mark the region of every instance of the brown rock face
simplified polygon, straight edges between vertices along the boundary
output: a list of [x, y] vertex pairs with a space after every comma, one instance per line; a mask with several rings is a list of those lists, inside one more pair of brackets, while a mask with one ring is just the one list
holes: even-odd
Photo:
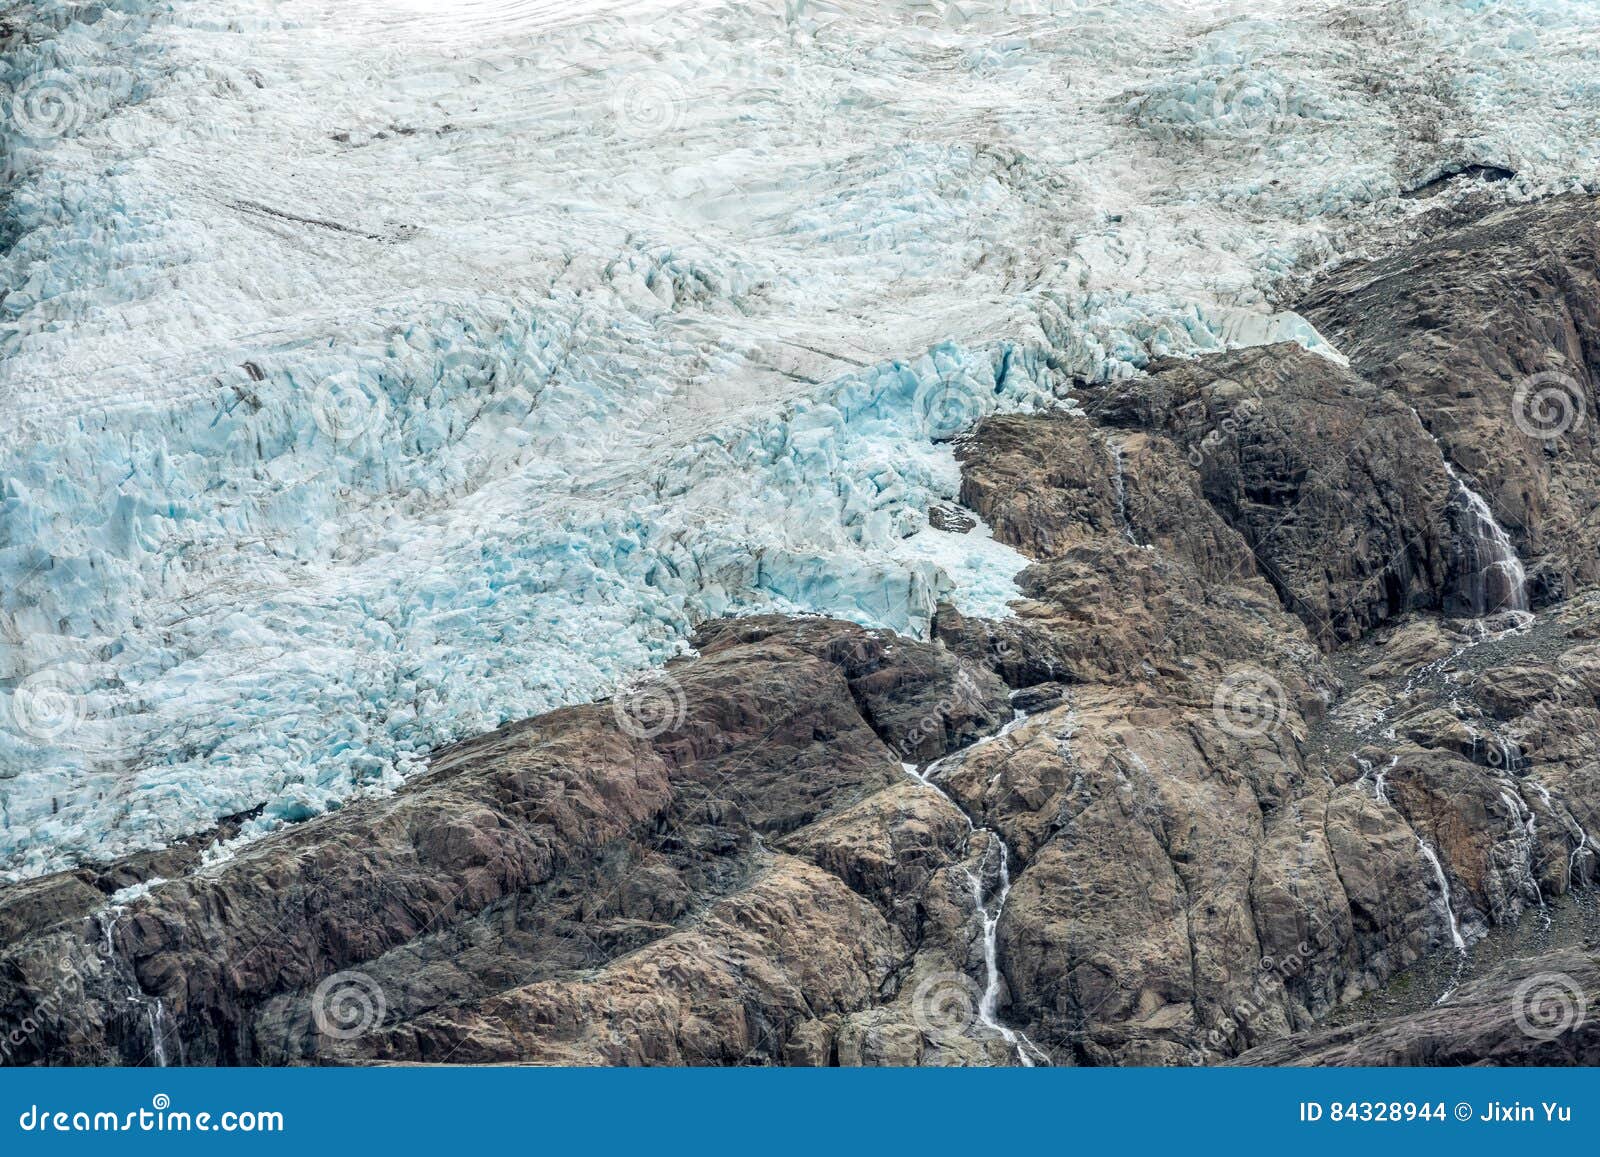
[[[1093, 391], [1083, 418], [1016, 416], [987, 421], [964, 446], [964, 499], [1008, 542], [1039, 560], [1019, 580], [1027, 598], [1003, 624], [942, 615], [939, 632], [954, 649], [987, 660], [1013, 684], [1036, 687], [1036, 718], [939, 776], [966, 809], [1005, 834], [1021, 862], [1001, 933], [1016, 1018], [1057, 1056], [1098, 1064], [1209, 1061], [1305, 1026], [1425, 957], [1504, 926], [1593, 877], [1593, 698], [1574, 683], [1594, 610], [1531, 625], [1510, 615], [1473, 624], [1407, 616], [1510, 607], [1512, 566], [1497, 549], [1450, 442], [1435, 443], [1393, 376], [1372, 373], [1394, 350], [1365, 347], [1350, 369], [1287, 346], [1154, 366], [1150, 375]], [[1564, 252], [1576, 269], [1594, 267], [1589, 225], [1558, 203], [1539, 227], [1578, 234]], [[1448, 255], [1453, 283], [1486, 276], [1467, 253]], [[1337, 680], [1311, 650], [1355, 649]], [[1384, 311], [1371, 301], [1349, 313], [1358, 334]], [[1390, 286], [1410, 279], [1406, 255], [1390, 265]], [[1592, 316], [1574, 304], [1572, 326], [1593, 335]], [[1478, 291], [1462, 307], [1488, 310]]]
[[678, 705], [650, 729], [617, 704], [558, 711], [440, 753], [429, 772], [389, 799], [366, 801], [259, 842], [218, 868], [190, 872], [115, 910], [89, 873], [65, 874], [0, 893], [0, 919], [9, 934], [0, 966], [0, 1005], [22, 1022], [59, 971], [81, 990], [12, 1047], [11, 1061], [239, 1063], [527, 1060], [566, 1063], [827, 1063], [851, 1013], [871, 1009], [893, 1026], [903, 1048], [882, 1058], [917, 1062], [944, 1055], [1005, 1061], [967, 1018], [936, 1043], [919, 1029], [912, 999], [883, 1012], [917, 971], [963, 975], [977, 936], [964, 863], [973, 837], [967, 821], [940, 793], [907, 778], [896, 749], [935, 756], [996, 727], [1009, 712], [1002, 685], [983, 668], [963, 667], [942, 647], [868, 633], [848, 624], [767, 618], [714, 625], [701, 640], [701, 656], [666, 671], [661, 692]]
[[1510, 961], [1453, 993], [1448, 1004], [1386, 1021], [1361, 1022], [1339, 1029], [1299, 1034], [1243, 1054], [1237, 1063], [1251, 1065], [1461, 1066], [1487, 1064], [1513, 1066], [1595, 1065], [1600, 1062], [1600, 1020], [1591, 1015], [1600, 997], [1600, 965], [1594, 952], [1571, 950]]
[[[11, 1063], [205, 1063], [922, 1064], [1469, 1063], [1595, 1063], [1592, 1022], [1549, 1035], [1512, 1001], [1530, 979], [1565, 976], [1572, 1003], [1598, 1009], [1595, 945], [1569, 934], [1600, 860], [1600, 598], [1575, 586], [1600, 576], [1583, 502], [1600, 481], [1591, 397], [1567, 436], [1529, 436], [1515, 418], [1518, 375], [1556, 364], [1587, 388], [1599, 339], [1592, 202], [1564, 199], [1492, 216], [1317, 288], [1304, 308], [1351, 357], [1348, 367], [1288, 345], [1217, 355], [1083, 392], [1083, 413], [993, 416], [959, 443], [963, 506], [934, 516], [946, 534], [978, 533], [974, 514], [1028, 558], [1011, 616], [991, 622], [941, 607], [928, 642], [826, 620], [765, 616], [712, 623], [643, 696], [556, 711], [436, 753], [429, 771], [388, 798], [361, 800], [203, 867], [200, 842], [0, 889], [0, 1016], [20, 1029], [0, 1046]], [[1508, 959], [1499, 947], [1534, 924], [1566, 939]], [[1515, 606], [1524, 588], [1548, 606], [1536, 617]]]
[[1091, 409], [1100, 420], [1116, 426], [1161, 431], [1186, 455], [1201, 494], [1246, 543], [1259, 570], [1325, 648], [1354, 640], [1367, 630], [1406, 611], [1440, 606], [1449, 558], [1447, 512], [1450, 484], [1437, 450], [1401, 400], [1324, 358], [1287, 344], [1154, 367], [1152, 377], [1109, 386]]
[[1590, 196], [1569, 196], [1497, 212], [1378, 261], [1349, 266], [1320, 285], [1296, 308], [1339, 344], [1355, 371], [1416, 409], [1463, 475], [1470, 476], [1530, 567], [1536, 599], [1548, 602], [1600, 578], [1600, 431], [1594, 395], [1600, 352], [1600, 217]]

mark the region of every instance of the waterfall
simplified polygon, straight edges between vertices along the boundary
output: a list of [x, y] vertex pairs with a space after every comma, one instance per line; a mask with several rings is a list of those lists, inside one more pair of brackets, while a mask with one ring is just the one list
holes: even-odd
[[1439, 450], [1442, 463], [1451, 481], [1450, 505], [1456, 515], [1453, 519], [1455, 559], [1453, 559], [1459, 594], [1470, 607], [1474, 618], [1502, 611], [1528, 611], [1526, 572], [1507, 534], [1495, 518], [1486, 500], [1460, 477], [1442, 446], [1423, 421], [1415, 407], [1410, 407], [1413, 417]]
[[[1035, 1068], [1035, 1057], [1049, 1062], [1047, 1055], [1024, 1034], [1001, 1023], [997, 1015], [1001, 978], [998, 962], [997, 931], [1012, 884], [1009, 869], [1009, 848], [997, 829], [987, 827], [979, 828], [966, 810], [949, 792], [933, 781], [932, 775], [946, 760], [941, 758], [920, 771], [911, 763], [902, 764], [903, 769], [915, 779], [939, 792], [957, 808], [967, 820], [970, 835], [982, 830], [1000, 851], [999, 886], [991, 899], [986, 899], [983, 877], [989, 854], [987, 845], [976, 871], [967, 871], [977, 913], [982, 923], [985, 981], [977, 1011], [977, 1020], [1013, 1047], [1022, 1066]], [[968, 752], [1009, 735], [1026, 721], [1027, 713], [1015, 709], [1013, 719], [994, 735], [979, 740], [958, 754], [965, 756]]]
[[1138, 544], [1128, 513], [1124, 463], [1124, 453], [1121, 445], [1108, 436], [1104, 441], [1112, 460], [1114, 469], [1113, 476], [1113, 486], [1117, 504], [1117, 514], [1123, 536], [1129, 543]]
[[169, 1067], [165, 1044], [166, 1029], [164, 1003], [158, 996], [152, 1005], [147, 1006], [147, 1014], [152, 1040], [152, 1056], [157, 1067]]
[[1386, 766], [1374, 774], [1374, 766], [1370, 761], [1358, 756], [1353, 757], [1362, 771], [1355, 784], [1359, 787], [1370, 781], [1374, 800], [1382, 804], [1389, 803], [1386, 792], [1386, 777], [1398, 764], [1400, 756], [1394, 755]]
[[[116, 950], [114, 938], [115, 927], [126, 910], [126, 905], [115, 901], [130, 894], [149, 890], [150, 882], [133, 889], [125, 889], [115, 894], [112, 902], [91, 917], [103, 932], [104, 944], [103, 953], [125, 988], [129, 1004], [143, 1008], [152, 1046], [146, 1057], [158, 1067], [166, 1068], [169, 1064], [166, 1043], [168, 1029], [164, 1004], [161, 997], [148, 997], [140, 987], [135, 970]], [[180, 1060], [183, 1049], [180, 1041]]]
[[1501, 788], [1500, 798], [1507, 808], [1511, 819], [1511, 830], [1513, 843], [1521, 846], [1522, 864], [1518, 883], [1524, 893], [1534, 897], [1542, 910], [1546, 907], [1536, 873], [1537, 841], [1535, 813], [1513, 789]]
[[1465, 953], [1466, 945], [1451, 904], [1451, 893], [1449, 883], [1440, 861], [1433, 848], [1419, 836], [1418, 841], [1420, 852], [1432, 869], [1440, 890], [1453, 944], [1458, 951]]
[[1590, 842], [1587, 832], [1579, 828], [1580, 838], [1569, 858], [1569, 889], [1577, 886], [1579, 867], [1579, 859], [1585, 851], [1586, 847]]
[[1460, 592], [1477, 618], [1500, 611], [1527, 611], [1528, 603], [1525, 570], [1506, 533], [1495, 519], [1485, 499], [1462, 480], [1446, 459], [1445, 467], [1453, 483], [1453, 497], [1458, 512], [1456, 547], [1459, 563], [1457, 570]]
[[1378, 773], [1373, 783], [1374, 797], [1377, 802], [1385, 804], [1389, 803], [1386, 791], [1386, 775], [1397, 766], [1399, 761], [1399, 755], [1394, 755], [1387, 766]]
[[1011, 887], [1009, 868], [1009, 848], [993, 829], [986, 829], [1000, 852], [999, 886], [991, 909], [984, 900], [982, 867], [988, 856], [987, 847], [978, 872], [967, 872], [974, 898], [983, 923], [986, 981], [977, 1012], [979, 1022], [999, 1035], [1017, 1050], [1018, 1059], [1024, 1067], [1034, 1067], [1034, 1061], [1028, 1054], [1028, 1048], [1043, 1053], [1021, 1034], [1000, 1022], [997, 1016], [1001, 977], [998, 965], [997, 932], [1000, 918]]
[[1491, 739], [1495, 741], [1496, 749], [1489, 756], [1491, 764], [1503, 772], [1509, 774], [1515, 772], [1520, 764], [1520, 752], [1517, 745], [1501, 736], [1491, 735]]

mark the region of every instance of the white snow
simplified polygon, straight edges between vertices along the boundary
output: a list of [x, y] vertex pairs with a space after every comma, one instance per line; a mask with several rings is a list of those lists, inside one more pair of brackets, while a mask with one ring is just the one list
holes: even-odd
[[0, 863], [12, 877], [159, 844], [265, 801], [247, 835], [398, 783], [438, 745], [606, 689], [682, 649], [695, 622], [732, 610], [809, 610], [918, 633], [941, 596], [979, 613], [1002, 613], [1022, 559], [987, 536], [928, 530], [926, 507], [956, 492], [949, 438], [994, 409], [1070, 405], [1072, 381], [1135, 374], [1150, 358], [1288, 338], [1337, 356], [1299, 317], [1271, 311], [1269, 294], [1326, 262], [1403, 231], [1421, 205], [1396, 194], [1450, 166], [1481, 161], [1518, 170], [1504, 195], [1520, 199], [1593, 178], [1600, 90], [1593, 9], [1575, 0], [1400, 3], [1327, 12], [1322, 4], [788, 1], [597, 5], [406, 0], [28, 0], [7, 13], [30, 30], [4, 56], [6, 194], [0, 240]]

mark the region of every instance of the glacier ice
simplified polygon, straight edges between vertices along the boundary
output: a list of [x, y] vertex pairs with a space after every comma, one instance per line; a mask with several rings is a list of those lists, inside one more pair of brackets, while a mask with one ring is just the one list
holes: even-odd
[[[13, 18], [30, 31], [0, 55], [4, 197], [0, 212], [0, 615], [0, 866], [13, 877], [156, 845], [262, 805], [245, 836], [393, 787], [444, 743], [556, 705], [593, 698], [683, 649], [695, 622], [734, 610], [816, 611], [918, 634], [941, 598], [974, 613], [1003, 614], [1023, 559], [987, 536], [932, 530], [925, 512], [959, 486], [950, 440], [989, 411], [1071, 406], [1073, 382], [1135, 375], [1154, 358], [1288, 339], [1338, 357], [1303, 320], [1271, 304], [1316, 267], [1404, 233], [1417, 204], [1397, 195], [1454, 164], [1493, 163], [1518, 172], [1499, 194], [1519, 199], [1593, 180], [1600, 94], [1590, 67], [1600, 33], [1578, 0], [1410, 1], [1332, 25], [1316, 3], [789, 3], [598, 4], [563, 14], [521, 1], [267, 0], [28, 0]], [[1392, 90], [1369, 92], [1350, 65], [1387, 54]]]

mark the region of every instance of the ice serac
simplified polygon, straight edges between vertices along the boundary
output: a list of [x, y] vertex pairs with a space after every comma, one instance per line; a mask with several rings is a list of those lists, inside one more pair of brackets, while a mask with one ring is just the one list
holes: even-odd
[[[554, 706], [586, 700], [679, 652], [696, 623], [731, 610], [817, 611], [918, 634], [942, 597], [973, 614], [1002, 614], [1022, 559], [997, 536], [930, 529], [925, 512], [960, 484], [947, 442], [988, 413], [1062, 406], [1086, 384], [1130, 379], [1158, 359], [1289, 340], [1338, 360], [1320, 317], [1273, 308], [1304, 273], [1406, 230], [1419, 205], [1397, 194], [1472, 165], [1515, 172], [1495, 193], [1510, 202], [1569, 184], [1592, 166], [1596, 114], [1559, 94], [1586, 83], [1595, 29], [1580, 5], [1423, 3], [1331, 25], [1315, 4], [1246, 16], [1234, 5], [963, 6], [935, 22], [917, 7], [854, 4], [604, 5], [575, 14], [527, 4], [37, 2], [9, 10], [0, 79], [11, 90], [0, 241], [0, 399], [11, 435], [0, 449], [0, 688], [0, 856], [12, 876], [159, 845], [262, 805], [246, 835], [396, 787], [439, 745]], [[1376, 95], [1349, 74], [1351, 54], [1390, 61], [1404, 82]], [[1457, 78], [1458, 99], [1439, 101], [1439, 78]]]
[[[1306, 321], [1268, 308], [1254, 275], [1289, 260], [1280, 236], [1244, 232], [1228, 180], [1196, 194], [1226, 252], [1181, 226], [1156, 180], [1111, 213], [1102, 192], [1128, 186], [1120, 159], [1143, 134], [1114, 104], [1148, 46], [1185, 44], [1189, 23], [1174, 12], [1142, 29], [1088, 10], [1025, 49], [998, 8], [964, 28], [930, 31], [905, 11], [847, 7], [832, 15], [751, 4], [563, 19], [523, 5], [462, 5], [451, 20], [409, 4], [319, 5], [236, 0], [219, 8], [119, 0], [106, 5], [22, 4], [0, 77], [13, 91], [0, 248], [0, 387], [11, 436], [0, 450], [0, 804], [0, 859], [11, 876], [162, 845], [247, 812], [246, 837], [400, 784], [440, 745], [558, 705], [586, 700], [682, 651], [695, 624], [733, 610], [813, 611], [920, 634], [941, 598], [973, 614], [1003, 615], [1023, 559], [993, 536], [932, 529], [925, 511], [960, 485], [949, 442], [988, 413], [1069, 406], [1074, 382], [1127, 378], [1155, 359], [1285, 338], [1331, 353]], [[1038, 85], [1088, 34], [1120, 45], [1099, 85], [1107, 118], [1070, 143], [1031, 124], [1059, 124], [1060, 101]], [[1013, 108], [1016, 126], [976, 143], [961, 107], [999, 99]], [[920, 92], [937, 80], [956, 100], [915, 98], [916, 131], [882, 91]]]
[[[176, 836], [269, 798], [260, 824], [312, 815], [362, 787], [392, 786], [430, 746], [559, 704], [600, 695], [621, 677], [676, 653], [695, 623], [739, 607], [821, 611], [918, 634], [945, 596], [982, 613], [1002, 613], [1021, 560], [983, 535], [950, 535], [926, 527], [927, 504], [957, 489], [955, 460], [927, 436], [929, 397], [952, 399], [970, 415], [1053, 400], [1028, 351], [940, 346], [910, 364], [892, 363], [843, 376], [827, 389], [656, 454], [630, 443], [646, 467], [629, 472], [589, 455], [614, 413], [587, 424], [565, 403], [573, 388], [540, 376], [540, 323], [512, 315], [498, 362], [416, 329], [372, 367], [373, 426], [341, 443], [293, 407], [315, 375], [262, 356], [260, 381], [236, 374], [251, 402], [227, 394], [195, 405], [172, 438], [190, 449], [170, 455], [165, 438], [100, 433], [40, 441], [3, 514], [14, 541], [36, 527], [53, 538], [52, 565], [17, 574], [11, 606], [39, 623], [72, 622], [88, 643], [32, 631], [11, 647], [24, 708], [45, 671], [84, 715], [61, 734], [4, 736], [23, 773], [12, 784], [10, 846], [39, 864], [43, 841], [83, 855]], [[436, 472], [479, 452], [513, 411], [528, 449], [520, 469], [466, 484], [460, 507], [442, 511], [419, 491]], [[38, 520], [33, 486], [44, 488], [63, 456], [93, 468], [95, 485], [80, 481], [66, 514]], [[214, 463], [242, 446], [262, 467], [213, 497], [205, 480]], [[125, 495], [120, 521], [86, 532], [97, 491]], [[238, 519], [264, 542], [229, 551]], [[81, 558], [85, 583], [62, 583], [60, 570]], [[172, 607], [145, 631], [138, 620], [149, 605]], [[416, 480], [399, 500], [380, 478]], [[85, 748], [87, 727], [107, 731], [107, 745]]]

